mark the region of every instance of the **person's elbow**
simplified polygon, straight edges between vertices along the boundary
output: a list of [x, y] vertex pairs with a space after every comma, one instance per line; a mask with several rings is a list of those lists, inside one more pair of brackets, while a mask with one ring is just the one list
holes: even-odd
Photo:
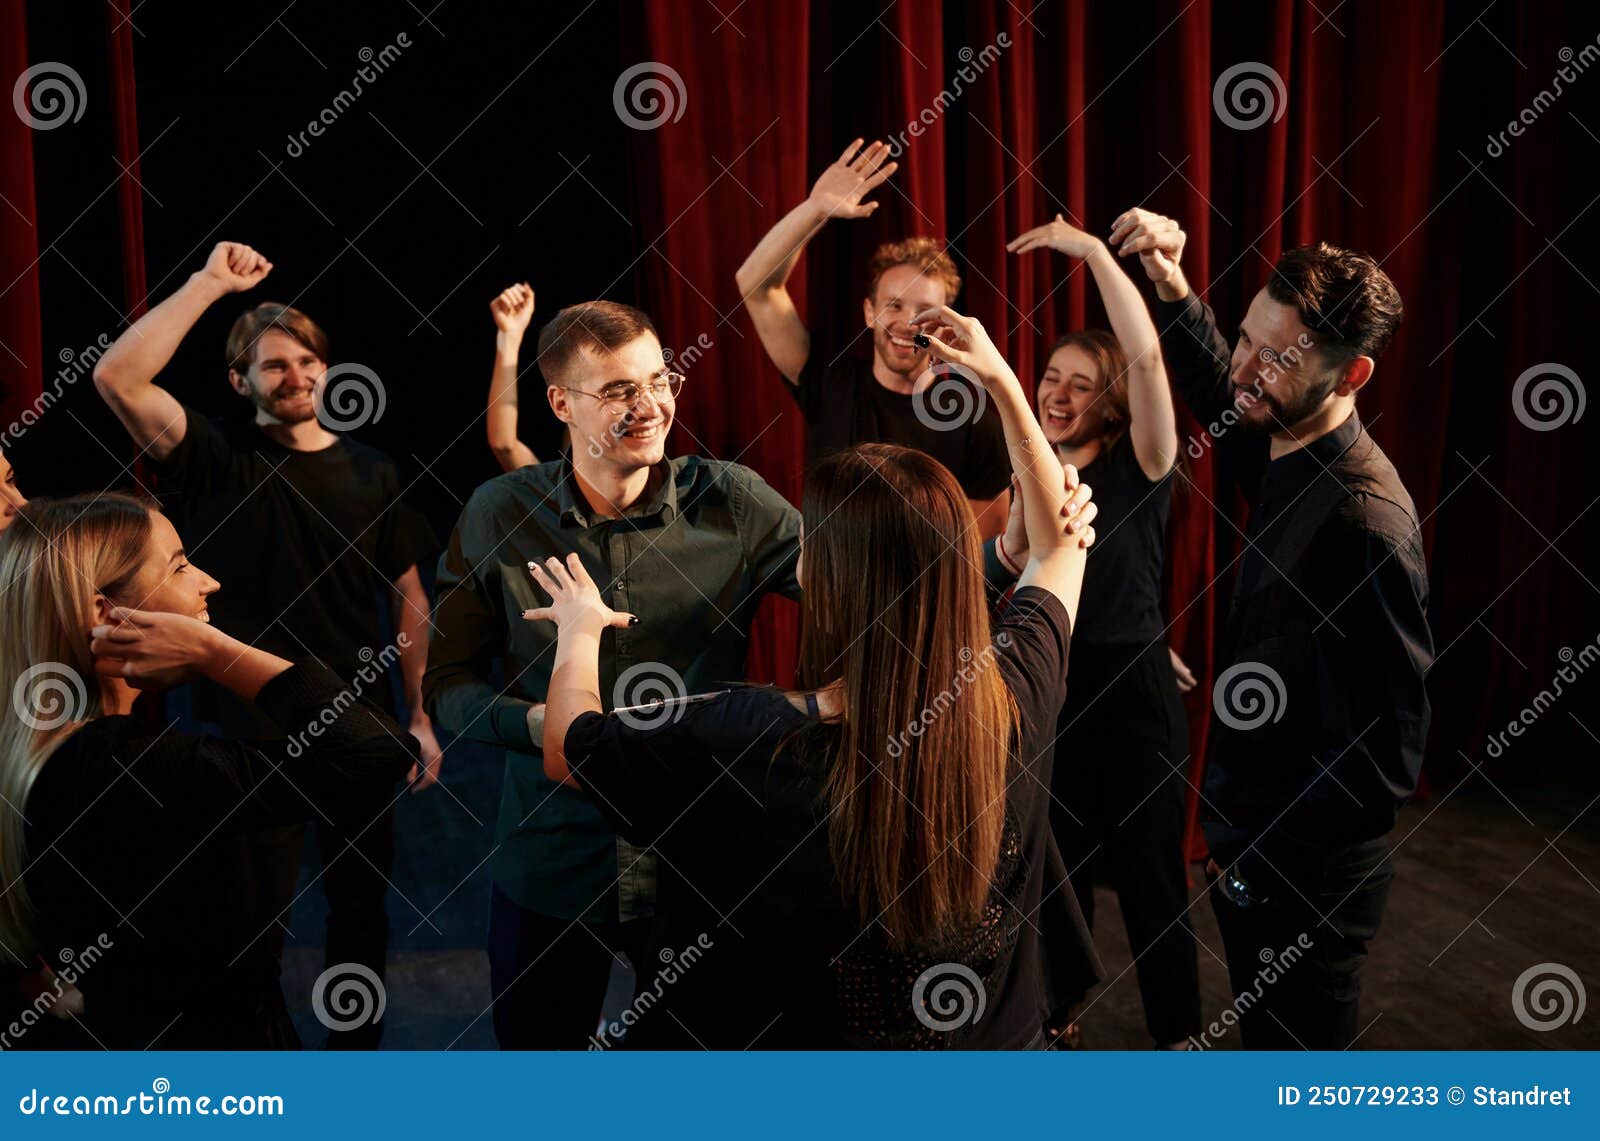
[[114, 406], [121, 403], [129, 380], [127, 373], [118, 366], [113, 356], [104, 356], [96, 364], [91, 375], [96, 389], [103, 400]]

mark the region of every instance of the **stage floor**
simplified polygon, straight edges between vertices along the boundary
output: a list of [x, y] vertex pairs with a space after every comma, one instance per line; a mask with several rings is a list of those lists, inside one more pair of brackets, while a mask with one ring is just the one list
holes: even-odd
[[[1535, 806], [1515, 792], [1508, 799], [1477, 775], [1454, 790], [1406, 809], [1393, 836], [1396, 877], [1385, 918], [1365, 973], [1359, 1049], [1600, 1049], [1600, 1018], [1593, 1014], [1549, 1032], [1529, 1029], [1517, 1019], [1510, 996], [1520, 974], [1539, 963], [1564, 963], [1591, 987], [1600, 987], [1600, 810], [1584, 798], [1564, 808]], [[402, 799], [397, 806], [397, 856], [389, 903], [391, 942], [384, 1049], [493, 1049], [484, 936], [488, 897], [487, 858], [492, 849], [501, 765], [495, 752], [469, 743], [446, 752], [445, 787]], [[1097, 938], [1110, 981], [1092, 995], [1080, 1019], [1085, 1049], [1148, 1049], [1131, 958], [1114, 892], [1097, 888]], [[293, 913], [283, 982], [306, 1048], [319, 1048], [325, 1035], [310, 1013], [310, 992], [322, 964], [323, 898], [315, 885], [300, 896]], [[1198, 938], [1203, 1020], [1217, 1019], [1229, 1002], [1221, 942], [1208, 900], [1198, 885], [1192, 893], [1191, 917]], [[1213, 1043], [1219, 1049], [1238, 1049], [1236, 1029]], [[310, 863], [302, 872], [302, 888], [312, 880]]]

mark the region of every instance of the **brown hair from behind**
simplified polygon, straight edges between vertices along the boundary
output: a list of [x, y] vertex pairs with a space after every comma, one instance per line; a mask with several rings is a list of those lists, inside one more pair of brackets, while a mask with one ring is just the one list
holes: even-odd
[[263, 302], [239, 315], [228, 333], [225, 350], [229, 369], [243, 375], [254, 361], [256, 345], [269, 329], [277, 329], [307, 348], [325, 363], [331, 359], [327, 335], [319, 325], [304, 313], [290, 306], [275, 302]]
[[926, 236], [914, 236], [879, 246], [869, 261], [867, 298], [876, 302], [879, 281], [888, 270], [903, 265], [914, 266], [923, 274], [943, 282], [946, 288], [946, 304], [953, 304], [962, 287], [962, 279], [953, 260], [944, 246], [934, 239]]
[[648, 315], [638, 308], [620, 303], [601, 300], [581, 303], [561, 309], [541, 331], [538, 342], [538, 361], [548, 384], [562, 385], [583, 348], [604, 352], [614, 351], [645, 334], [656, 335], [656, 329]]
[[956, 940], [981, 920], [999, 858], [1005, 811], [1008, 761], [1017, 728], [1018, 709], [995, 661], [979, 539], [968, 498], [950, 471], [926, 454], [894, 445], [868, 444], [830, 455], [813, 468], [805, 488], [800, 683], [813, 691], [841, 682], [844, 713], [838, 751], [829, 760], [824, 782], [833, 864], [847, 902], [857, 907], [863, 926], [881, 924], [891, 948], [934, 947]]

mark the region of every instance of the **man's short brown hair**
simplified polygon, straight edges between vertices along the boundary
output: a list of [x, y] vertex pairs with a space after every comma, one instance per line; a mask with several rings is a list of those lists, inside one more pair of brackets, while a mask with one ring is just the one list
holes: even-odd
[[255, 346], [268, 329], [278, 329], [311, 351], [325, 363], [330, 359], [328, 338], [320, 326], [302, 312], [282, 303], [262, 302], [238, 317], [229, 332], [225, 349], [229, 368], [243, 375], [253, 362]]
[[914, 266], [923, 274], [942, 281], [946, 288], [946, 304], [953, 303], [961, 288], [962, 280], [956, 266], [943, 245], [928, 236], [916, 236], [881, 245], [874, 253], [868, 264], [868, 298], [876, 302], [878, 285], [883, 274], [895, 267], [906, 265]]
[[603, 352], [612, 352], [645, 334], [656, 335], [656, 330], [649, 316], [639, 309], [625, 304], [607, 301], [589, 301], [561, 309], [541, 331], [538, 342], [538, 360], [548, 384], [561, 384], [584, 347]]
[[1403, 318], [1403, 306], [1398, 290], [1372, 257], [1322, 242], [1289, 250], [1280, 257], [1266, 285], [1268, 295], [1280, 303], [1294, 307], [1319, 344], [1334, 362], [1342, 364], [1358, 356], [1379, 357]]

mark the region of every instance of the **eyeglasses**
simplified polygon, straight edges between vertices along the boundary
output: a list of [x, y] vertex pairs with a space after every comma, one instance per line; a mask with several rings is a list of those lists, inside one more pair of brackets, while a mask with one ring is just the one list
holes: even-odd
[[669, 372], [653, 378], [643, 386], [630, 382], [616, 382], [609, 384], [598, 394], [569, 386], [563, 386], [567, 391], [581, 394], [599, 400], [606, 409], [619, 413], [628, 411], [636, 405], [642, 394], [647, 394], [658, 403], [676, 399], [687, 379], [681, 373]]

